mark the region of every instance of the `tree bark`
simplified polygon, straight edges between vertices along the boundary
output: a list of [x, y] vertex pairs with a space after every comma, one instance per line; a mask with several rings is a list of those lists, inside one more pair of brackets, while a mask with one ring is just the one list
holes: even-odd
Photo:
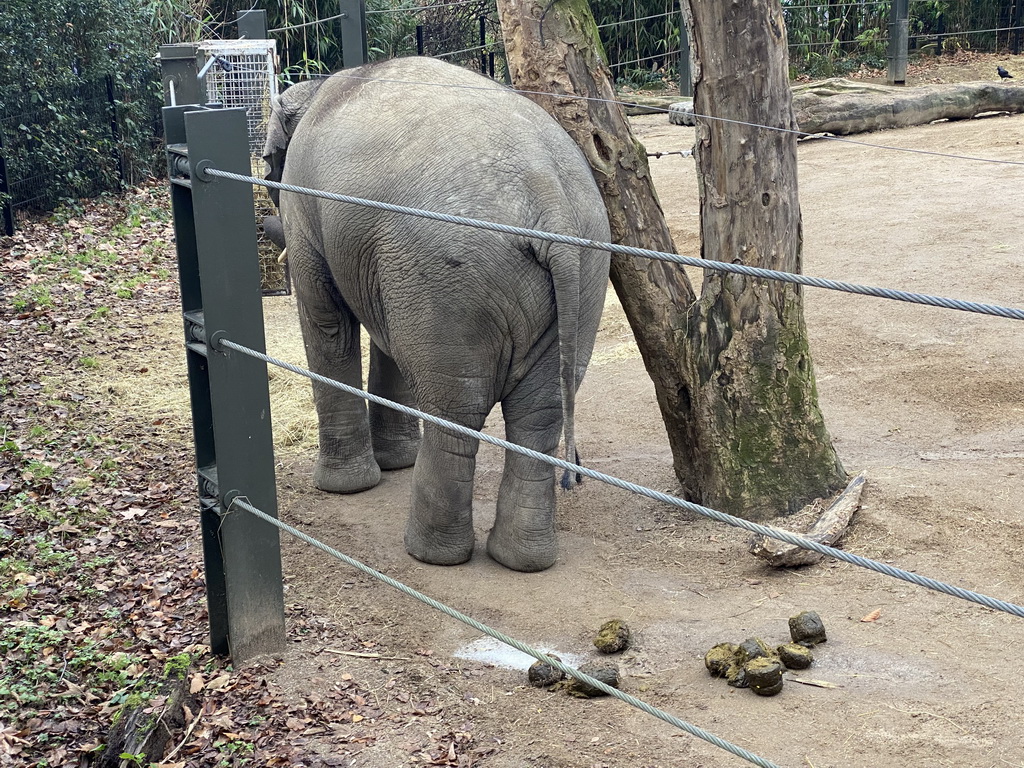
[[[708, 271], [688, 329], [693, 362], [694, 415], [703, 430], [699, 470], [707, 496], [717, 499], [723, 509], [743, 509], [746, 517], [763, 517], [800, 508], [806, 501], [839, 488], [846, 479], [819, 411], [813, 367], [807, 340], [800, 287]], [[702, 257], [791, 272], [802, 270], [802, 225], [797, 186], [796, 134], [757, 127], [796, 128], [788, 79], [787, 39], [779, 0], [749, 3], [688, 1], [684, 8], [694, 61], [694, 112], [719, 119], [697, 119], [695, 149], [701, 213]]]
[[[799, 290], [708, 271], [699, 301], [679, 266], [613, 255], [612, 279], [655, 385], [673, 454], [674, 467], [685, 497], [753, 520], [799, 509], [809, 499], [829, 493], [845, 481], [818, 409]], [[672, 252], [674, 248], [648, 170], [644, 149], [634, 137], [617, 103], [589, 5], [583, 0], [498, 0], [512, 80], [519, 89], [596, 98], [604, 101], [536, 97], [580, 144], [603, 191], [615, 242]], [[796, 195], [795, 137], [703, 120], [696, 131], [702, 219], [702, 256], [797, 272], [800, 266], [800, 215]], [[694, 56], [697, 112], [753, 122], [794, 125], [786, 72], [786, 46], [778, 0], [768, 4], [697, 2], [689, 24]]]

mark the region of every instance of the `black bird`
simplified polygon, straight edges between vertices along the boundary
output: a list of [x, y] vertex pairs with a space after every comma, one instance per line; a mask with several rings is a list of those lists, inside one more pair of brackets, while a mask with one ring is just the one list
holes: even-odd
[[1013, 79], [1013, 75], [1012, 75], [1005, 69], [1001, 66], [997, 66], [997, 73], [1001, 79]]

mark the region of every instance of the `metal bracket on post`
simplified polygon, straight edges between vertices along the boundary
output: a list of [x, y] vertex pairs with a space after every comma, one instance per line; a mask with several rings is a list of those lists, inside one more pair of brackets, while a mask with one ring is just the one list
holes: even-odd
[[339, 12], [341, 19], [343, 68], [349, 68], [361, 66], [368, 61], [365, 10], [365, 0], [339, 0]]
[[193, 44], [169, 44], [160, 46], [159, 55], [162, 73], [164, 104], [169, 106], [193, 104], [204, 104], [206, 100], [205, 87], [198, 77], [200, 65], [198, 47]]
[[242, 174], [250, 173], [245, 110], [179, 106], [163, 108], [168, 167], [178, 253], [186, 352], [190, 385], [212, 650], [238, 662], [255, 655], [281, 651], [285, 642], [282, 574], [278, 528], [248, 514], [227, 514], [230, 501], [222, 489], [240, 489], [255, 506], [272, 516], [277, 514], [276, 492], [266, 364], [242, 354], [218, 349], [215, 339], [222, 335], [261, 352], [265, 347], [252, 192], [250, 186], [208, 176], [202, 169], [211, 167]]
[[889, 28], [888, 67], [887, 82], [891, 85], [905, 85], [907, 72], [909, 37], [909, 0], [892, 0]]

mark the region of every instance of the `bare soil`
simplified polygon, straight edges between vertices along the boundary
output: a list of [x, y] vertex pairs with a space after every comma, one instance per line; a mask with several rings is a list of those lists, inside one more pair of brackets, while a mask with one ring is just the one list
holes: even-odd
[[[282, 518], [354, 557], [525, 642], [592, 659], [591, 638], [603, 620], [621, 616], [635, 631], [634, 647], [617, 657], [622, 689], [783, 766], [1024, 766], [1019, 689], [1021, 620], [836, 561], [776, 572], [746, 553], [747, 534], [590, 481], [559, 499], [560, 559], [540, 575], [509, 572], [486, 557], [481, 544], [491, 523], [502, 455], [486, 445], [480, 451], [475, 495], [479, 550], [466, 565], [445, 568], [419, 564], [404, 553], [402, 539], [411, 472], [388, 473], [378, 488], [352, 497], [322, 494], [310, 485], [312, 451], [302, 444], [280, 456], [279, 489]], [[848, 471], [869, 473], [863, 504], [842, 544], [847, 550], [1004, 599], [1024, 603], [1024, 515], [1021, 508], [1024, 465], [1024, 335], [1018, 322], [808, 288], [805, 308], [821, 401], [833, 439]], [[308, 741], [308, 750], [368, 768], [409, 764], [512, 766], [732, 766], [743, 761], [612, 699], [581, 700], [527, 686], [525, 672], [456, 656], [478, 633], [296, 541], [284, 541], [288, 601], [323, 618], [319, 631], [297, 634], [285, 661], [267, 674], [292, 697], [328, 696], [343, 679], [357, 681], [372, 712], [354, 722], [329, 723]], [[895, 151], [849, 143], [813, 140], [798, 148], [806, 274], [1024, 307], [1024, 168]], [[595, 354], [577, 406], [577, 430], [588, 466], [670, 493], [677, 486], [655, 396], [619, 305], [611, 292]], [[819, 612], [829, 634], [809, 670], [788, 677], [826, 683], [827, 687], [788, 682], [780, 695], [766, 699], [709, 677], [701, 659], [714, 644], [759, 636], [774, 645], [788, 640], [787, 618], [805, 609]], [[1024, 159], [1024, 116], [941, 124], [857, 137], [871, 144], [1017, 161]], [[652, 159], [652, 172], [680, 252], [699, 254], [697, 186], [692, 158]], [[653, 116], [633, 120], [649, 152], [687, 149], [694, 132]], [[291, 299], [267, 300], [272, 352], [299, 349]]]

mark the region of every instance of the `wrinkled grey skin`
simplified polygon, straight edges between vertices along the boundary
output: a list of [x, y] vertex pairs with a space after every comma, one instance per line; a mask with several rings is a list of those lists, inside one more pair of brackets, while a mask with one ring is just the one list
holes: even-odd
[[[283, 192], [279, 202], [309, 366], [318, 373], [361, 387], [360, 324], [371, 338], [369, 390], [479, 430], [493, 406], [500, 401], [509, 440], [550, 455], [556, 450], [564, 424], [567, 456], [575, 457], [572, 423], [575, 393], [591, 356], [608, 280], [608, 253], [540, 242]], [[602, 240], [610, 236], [603, 202], [583, 155], [557, 123], [531, 101], [466, 70], [431, 59], [411, 58], [381, 62], [289, 88], [275, 103], [265, 153], [270, 179], [390, 203]], [[457, 564], [470, 559], [474, 544], [472, 508], [476, 442], [425, 424], [421, 435], [417, 421], [314, 383], [321, 447], [313, 481], [322, 490], [346, 493], [367, 489], [379, 483], [381, 471], [414, 466], [411, 512], [404, 537], [408, 553], [430, 564]], [[549, 568], [556, 560], [554, 471], [541, 461], [507, 453], [487, 550], [496, 561], [521, 572]]]

